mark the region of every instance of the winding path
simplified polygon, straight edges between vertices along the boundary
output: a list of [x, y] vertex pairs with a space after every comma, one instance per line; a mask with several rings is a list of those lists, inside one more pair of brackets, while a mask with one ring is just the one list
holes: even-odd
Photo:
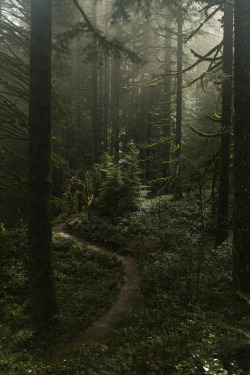
[[[139, 278], [138, 267], [132, 259], [128, 257], [117, 255], [117, 256], [123, 263], [125, 268], [124, 275], [125, 280], [117, 300], [107, 312], [92, 326], [86, 331], [83, 335], [53, 352], [53, 358], [56, 358], [65, 353], [77, 345], [91, 340], [95, 341], [96, 340], [100, 341], [104, 340], [109, 332], [114, 329], [116, 324], [122, 316], [138, 304], [139, 298], [138, 288], [139, 284]], [[53, 225], [53, 231], [61, 236], [75, 238], [80, 245], [86, 245], [90, 250], [102, 253], [107, 255], [114, 254], [110, 251], [100, 246], [91, 244], [76, 236], [68, 233], [65, 230], [65, 223], [61, 223]]]

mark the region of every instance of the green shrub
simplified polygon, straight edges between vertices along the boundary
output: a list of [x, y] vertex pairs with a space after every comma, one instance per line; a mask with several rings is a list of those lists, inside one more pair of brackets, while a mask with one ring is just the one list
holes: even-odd
[[111, 157], [107, 154], [103, 154], [100, 164], [96, 166], [97, 169], [100, 175], [100, 185], [98, 189], [97, 207], [97, 211], [100, 216], [108, 216], [106, 217], [118, 216], [127, 212], [135, 210], [144, 194], [144, 189], [140, 180], [140, 173], [139, 164], [136, 151], [132, 149], [130, 153], [122, 155], [119, 163], [115, 163]]

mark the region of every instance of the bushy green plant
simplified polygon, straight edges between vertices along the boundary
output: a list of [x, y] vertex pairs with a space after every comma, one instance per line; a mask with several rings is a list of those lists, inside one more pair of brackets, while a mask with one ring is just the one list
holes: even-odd
[[99, 193], [97, 207], [98, 205], [98, 213], [104, 216], [117, 216], [119, 213], [121, 208], [120, 205], [121, 200], [124, 199], [123, 182], [122, 178], [122, 174], [118, 164], [114, 164], [110, 159], [106, 164], [102, 171], [105, 173], [102, 180], [101, 184], [99, 188]]
[[99, 172], [101, 177], [100, 186], [98, 190], [98, 195], [97, 206], [99, 215], [111, 217], [112, 216], [118, 216], [127, 212], [135, 209], [144, 193], [144, 190], [140, 180], [140, 172], [137, 154], [135, 150], [132, 149], [130, 153], [125, 154], [120, 158], [119, 163], [115, 163], [112, 158], [107, 154], [103, 154], [100, 164], [96, 167]]

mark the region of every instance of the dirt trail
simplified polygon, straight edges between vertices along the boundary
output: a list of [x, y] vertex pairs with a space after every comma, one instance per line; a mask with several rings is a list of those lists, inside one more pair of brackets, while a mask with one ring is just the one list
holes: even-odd
[[[65, 345], [61, 348], [55, 350], [52, 357], [55, 359], [77, 345], [92, 340], [98, 340], [102, 341], [110, 331], [114, 329], [116, 324], [122, 316], [138, 304], [139, 298], [138, 288], [139, 282], [139, 276], [138, 269], [134, 261], [128, 257], [117, 255], [118, 259], [122, 261], [125, 269], [124, 274], [125, 281], [122, 287], [121, 291], [117, 300], [107, 312], [92, 326], [80, 337]], [[66, 223], [61, 223], [53, 225], [53, 231], [56, 233], [65, 237], [70, 237], [76, 239], [79, 244], [87, 245], [90, 250], [102, 253], [107, 255], [114, 254], [110, 251], [98, 245], [93, 245], [74, 235], [68, 234], [64, 228]]]

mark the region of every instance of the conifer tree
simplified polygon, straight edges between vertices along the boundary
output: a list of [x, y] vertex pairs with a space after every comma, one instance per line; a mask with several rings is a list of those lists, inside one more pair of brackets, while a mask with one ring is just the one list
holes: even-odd
[[170, 140], [172, 129], [171, 109], [172, 107], [171, 103], [172, 97], [172, 80], [171, 76], [172, 66], [171, 68], [172, 60], [172, 48], [171, 37], [172, 21], [171, 8], [169, 7], [167, 11], [168, 12], [166, 16], [165, 25], [166, 29], [165, 32], [165, 67], [164, 72], [165, 76], [164, 81], [164, 89], [163, 87], [164, 95], [163, 118], [164, 123], [163, 134], [165, 139], [165, 143], [163, 146], [164, 163], [163, 172], [163, 178], [166, 178], [170, 176], [171, 145]]
[[34, 330], [40, 332], [44, 330], [47, 326], [51, 326], [53, 318], [58, 311], [56, 301], [55, 286], [52, 259], [51, 241], [52, 233], [51, 228], [50, 205], [51, 153], [51, 14], [52, 0], [32, 0], [31, 5], [31, 39], [30, 62], [30, 93], [29, 116], [29, 160], [28, 181], [29, 203], [28, 231], [30, 264], [30, 290], [32, 322]]
[[235, 3], [235, 85], [234, 89], [235, 95], [235, 123], [234, 134], [235, 138], [234, 145], [234, 210], [233, 261], [234, 290], [250, 294], [250, 197], [250, 56], [249, 52], [250, 40], [250, 4], [249, 0], [237, 0]]
[[229, 216], [229, 187], [230, 165], [230, 141], [231, 119], [232, 95], [232, 76], [233, 54], [233, 5], [229, 3], [225, 5], [224, 14], [224, 37], [223, 46], [224, 44], [223, 53], [223, 75], [222, 98], [222, 127], [221, 125], [222, 132], [221, 141], [220, 164], [219, 186], [218, 207], [217, 217], [216, 238], [215, 244], [220, 245], [226, 238], [228, 234]]
[[175, 141], [176, 145], [176, 151], [175, 155], [177, 159], [177, 171], [176, 173], [179, 180], [176, 187], [177, 191], [176, 190], [177, 195], [181, 195], [181, 187], [180, 183], [181, 167], [179, 157], [180, 159], [182, 148], [182, 117], [183, 95], [182, 83], [183, 81], [182, 73], [183, 59], [183, 34], [182, 36], [183, 28], [183, 15], [181, 10], [177, 16], [178, 37], [177, 42], [177, 86], [176, 119], [176, 137]]

